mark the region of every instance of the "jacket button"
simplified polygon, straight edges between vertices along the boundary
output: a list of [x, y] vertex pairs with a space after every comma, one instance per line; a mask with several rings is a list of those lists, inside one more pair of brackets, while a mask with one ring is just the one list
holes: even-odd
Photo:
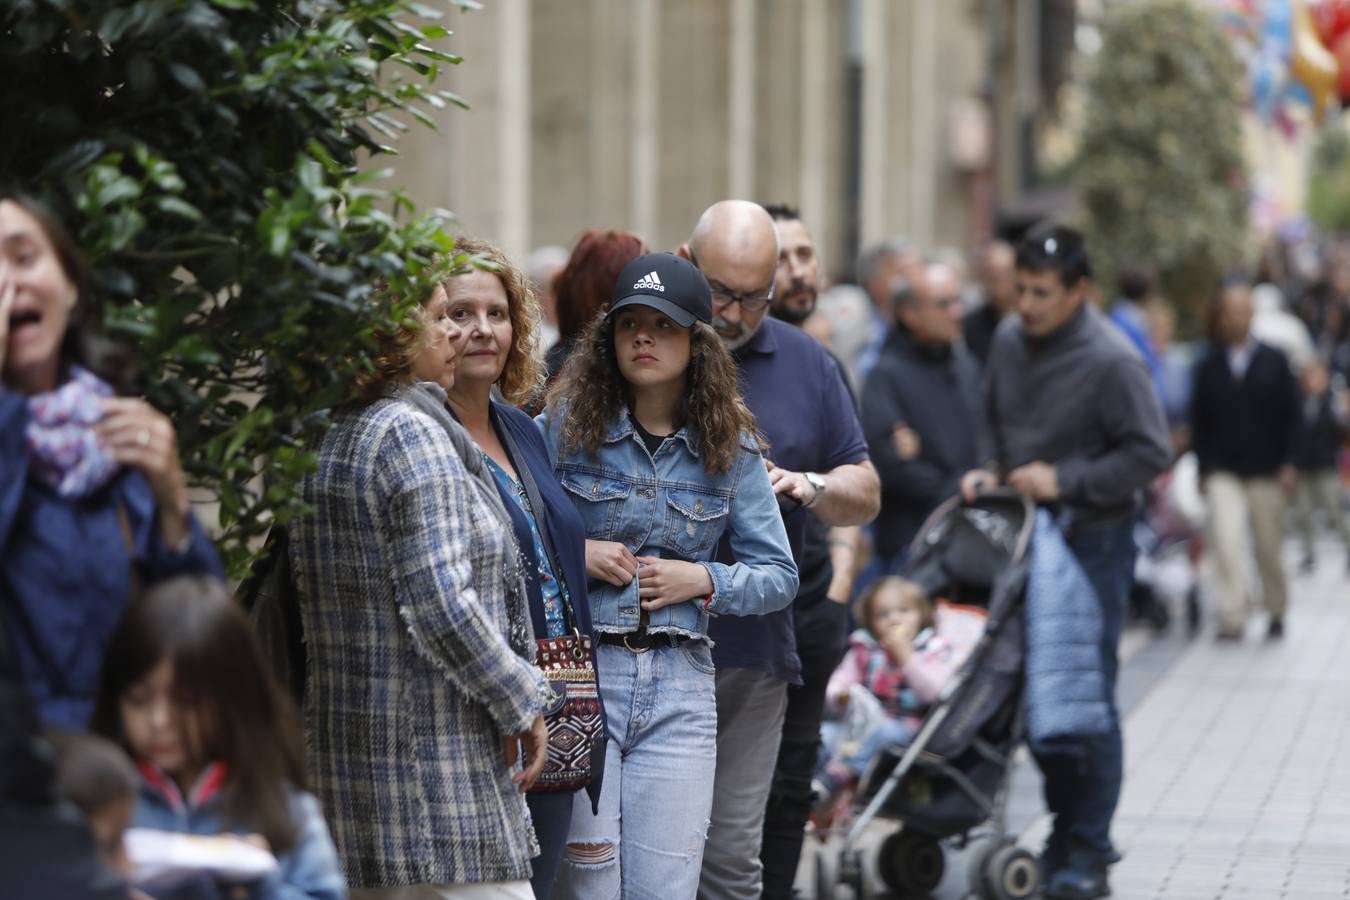
[[703, 511], [703, 505], [700, 501], [696, 501], [695, 508], [695, 512], [700, 515]]
[[599, 482], [597, 479], [593, 484], [592, 490], [591, 492], [593, 495], [598, 494]]

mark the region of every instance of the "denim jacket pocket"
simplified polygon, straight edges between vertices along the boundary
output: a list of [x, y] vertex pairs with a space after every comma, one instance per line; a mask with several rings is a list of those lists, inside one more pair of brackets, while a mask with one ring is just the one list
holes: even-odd
[[668, 488], [667, 493], [668, 508], [662, 542], [687, 559], [698, 560], [707, 557], [727, 526], [731, 498], [722, 494], [686, 488]]
[[578, 501], [574, 503], [584, 523], [588, 537], [598, 540], [609, 540], [619, 531], [622, 521], [623, 510], [633, 486], [626, 481], [593, 471], [567, 469], [561, 472], [560, 481], [565, 490]]

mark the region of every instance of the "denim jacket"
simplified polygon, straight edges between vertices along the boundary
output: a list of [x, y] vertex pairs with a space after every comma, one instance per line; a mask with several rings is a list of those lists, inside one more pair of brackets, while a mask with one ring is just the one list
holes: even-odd
[[[702, 463], [696, 437], [685, 427], [666, 440], [653, 457], [626, 413], [612, 424], [603, 444], [594, 457], [580, 450], [560, 457], [561, 420], [566, 411], [549, 409], [536, 419], [545, 437], [555, 474], [579, 511], [589, 539], [622, 542], [636, 555], [698, 562], [708, 568], [714, 587], [710, 602], [701, 597], [650, 612], [648, 630], [706, 638], [710, 615], [756, 616], [782, 609], [791, 603], [798, 589], [798, 575], [777, 503], [762, 458], [748, 434], [741, 437], [741, 452], [726, 474], [708, 473]], [[589, 600], [596, 631], [624, 633], [639, 628], [638, 578], [621, 588], [592, 578], [589, 583]], [[737, 564], [712, 562], [718, 542], [728, 532]]]
[[[335, 849], [316, 797], [307, 793], [289, 790], [292, 811], [298, 835], [295, 846], [278, 857], [279, 870], [263, 881], [247, 886], [249, 900], [345, 900], [348, 894]], [[246, 834], [251, 830], [224, 822], [220, 806], [220, 793], [225, 777], [225, 768], [218, 763], [208, 766], [185, 798], [168, 776], [148, 764], [139, 763], [142, 784], [133, 820], [134, 827], [201, 835], [229, 833]], [[157, 900], [219, 900], [225, 895], [212, 880], [200, 878], [167, 890], [150, 891]]]

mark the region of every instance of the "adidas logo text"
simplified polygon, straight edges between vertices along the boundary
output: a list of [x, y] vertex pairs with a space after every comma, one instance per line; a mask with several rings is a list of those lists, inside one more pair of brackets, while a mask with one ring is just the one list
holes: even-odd
[[665, 290], [656, 271], [652, 271], [632, 286], [634, 290], [653, 290], [661, 292]]

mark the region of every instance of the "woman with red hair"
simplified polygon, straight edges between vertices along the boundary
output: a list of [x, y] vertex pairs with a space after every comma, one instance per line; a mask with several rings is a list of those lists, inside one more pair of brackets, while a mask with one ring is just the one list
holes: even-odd
[[549, 351], [546, 358], [549, 383], [556, 378], [575, 344], [577, 338], [594, 318], [607, 307], [620, 271], [633, 259], [648, 252], [648, 248], [640, 238], [628, 231], [589, 229], [578, 239], [566, 265], [555, 278], [554, 285], [560, 338]]

